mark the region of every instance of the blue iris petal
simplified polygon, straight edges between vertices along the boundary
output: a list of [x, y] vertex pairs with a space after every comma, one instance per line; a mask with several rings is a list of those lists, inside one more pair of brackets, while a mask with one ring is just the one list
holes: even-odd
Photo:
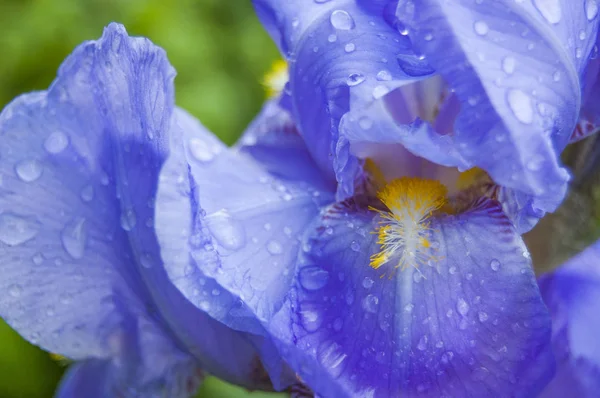
[[[237, 382], [250, 385], [255, 354], [250, 344], [194, 307], [166, 278], [154, 232], [153, 207], [158, 174], [168, 150], [167, 142], [172, 121], [174, 72], [163, 51], [144, 38], [129, 38], [122, 25], [110, 24], [100, 40], [80, 45], [60, 68], [57, 78], [48, 91], [24, 95], [8, 106], [0, 116], [0, 262], [3, 266], [0, 286], [6, 293], [0, 301], [0, 312], [5, 320], [31, 342], [72, 359], [103, 358], [117, 361], [131, 379], [122, 380], [123, 388], [173, 388], [173, 397], [182, 381], [194, 379], [197, 364], [190, 353], [211, 371]], [[222, 342], [226, 346], [240, 347], [239, 351], [223, 353], [215, 348]], [[206, 340], [220, 330], [217, 340]]]
[[[313, 167], [309, 157], [302, 155], [295, 139], [293, 146], [284, 146], [280, 155], [273, 155], [284, 141], [270, 140], [261, 133], [256, 140], [261, 143], [258, 152], [242, 145], [239, 149], [228, 149], [189, 115], [178, 110], [178, 133], [172, 136], [172, 151], [161, 173], [156, 205], [156, 222], [162, 257], [170, 278], [192, 303], [223, 323], [235, 329], [259, 335], [267, 335], [262, 325], [279, 309], [290, 286], [301, 234], [318, 211], [320, 203], [332, 201], [332, 193], [318, 189], [326, 184], [317, 173], [302, 174], [302, 178], [312, 175], [314, 180], [294, 180], [286, 171]], [[260, 347], [265, 364], [276, 386], [281, 387], [289, 383], [277, 379], [282, 367], [281, 361], [267, 338]], [[270, 165], [288, 163], [289, 167], [282, 167], [279, 178], [269, 172]], [[268, 159], [264, 167], [244, 151], [249, 152], [259, 159]]]
[[484, 169], [500, 184], [532, 196], [531, 206], [534, 210], [553, 211], [564, 197], [568, 175], [560, 165], [558, 156], [567, 143], [575, 125], [581, 103], [581, 78], [597, 36], [598, 14], [595, 1], [580, 2], [578, 6], [573, 6], [570, 1], [484, 2], [460, 1], [456, 3], [429, 0], [416, 3], [401, 1], [396, 12], [401, 23], [409, 27], [412, 42], [455, 92], [461, 103], [461, 111], [454, 125], [454, 139], [459, 151], [468, 162]]
[[103, 398], [109, 396], [112, 382], [111, 365], [109, 361], [93, 359], [80, 362], [70, 367], [66, 374], [63, 378], [55, 396], [57, 398], [75, 398], [79, 397], [98, 398]]
[[[385, 94], [405, 84], [423, 79], [433, 73], [431, 67], [414, 53], [408, 38], [398, 33], [382, 16], [388, 14], [383, 2], [357, 4], [353, 1], [301, 2], [284, 2], [265, 0], [255, 2], [259, 16], [290, 62], [290, 84], [293, 115], [309, 150], [322, 170], [330, 176], [335, 176], [339, 184], [338, 197], [342, 199], [353, 195], [355, 179], [360, 172], [360, 164], [350, 152], [350, 138], [338, 127], [341, 119], [350, 112], [356, 112], [355, 123], [361, 129], [365, 128], [365, 123], [373, 123], [361, 116], [368, 107], [376, 105]], [[366, 136], [367, 141], [380, 141], [378, 136]], [[402, 142], [401, 136], [394, 142]]]
[[296, 283], [288, 306], [284, 306], [271, 325], [283, 352], [303, 380], [322, 396], [523, 396], [534, 396], [547, 383], [553, 372], [553, 359], [550, 346], [550, 319], [538, 291], [528, 254], [521, 239], [497, 205], [483, 200], [477, 207], [462, 215], [442, 217], [433, 222], [432, 244], [434, 257], [419, 267], [393, 272], [394, 260], [376, 270], [369, 267], [369, 257], [379, 250], [373, 231], [378, 218], [375, 213], [337, 204], [331, 207], [315, 224], [304, 245], [306, 249], [298, 269]]
[[544, 391], [543, 397], [556, 397], [567, 394], [585, 397], [596, 397], [600, 383], [600, 344], [598, 344], [597, 333], [600, 327], [600, 263], [600, 240], [553, 272], [542, 276], [539, 281], [541, 293], [551, 313], [553, 322], [553, 344], [558, 362], [557, 375]]

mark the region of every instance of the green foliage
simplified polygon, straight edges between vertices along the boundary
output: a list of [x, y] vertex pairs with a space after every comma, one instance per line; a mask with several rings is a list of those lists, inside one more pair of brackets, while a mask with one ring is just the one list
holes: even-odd
[[[228, 144], [233, 143], [260, 108], [265, 97], [260, 81], [277, 55], [277, 50], [260, 25], [253, 11], [249, 0], [48, 0], [0, 0], [0, 109], [16, 96], [27, 91], [46, 89], [54, 78], [58, 67], [65, 57], [82, 41], [100, 37], [103, 27], [111, 21], [123, 23], [131, 35], [145, 36], [164, 48], [178, 73], [176, 80], [176, 103], [198, 117], [210, 129]], [[4, 398], [21, 397], [50, 397], [63, 370], [62, 366], [52, 361], [48, 355], [23, 340], [7, 326], [0, 322], [0, 396]], [[249, 393], [210, 377], [201, 389], [200, 397], [247, 397], [254, 398], [277, 397], [273, 394]]]

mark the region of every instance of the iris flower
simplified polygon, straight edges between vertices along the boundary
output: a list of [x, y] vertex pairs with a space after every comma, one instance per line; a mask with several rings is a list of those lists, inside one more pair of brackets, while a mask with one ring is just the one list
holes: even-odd
[[260, 363], [249, 339], [213, 320], [186, 300], [168, 280], [161, 259], [153, 219], [154, 198], [160, 168], [168, 153], [168, 138], [184, 127], [190, 116], [174, 107], [173, 80], [175, 73], [162, 50], [146, 39], [128, 37], [122, 25], [110, 24], [100, 40], [83, 43], [63, 62], [56, 79], [48, 90], [24, 95], [14, 100], [0, 114], [0, 287], [4, 293], [0, 302], [0, 315], [30, 342], [74, 361], [57, 394], [61, 397], [186, 397], [193, 393], [206, 371], [247, 387], [260, 387]]

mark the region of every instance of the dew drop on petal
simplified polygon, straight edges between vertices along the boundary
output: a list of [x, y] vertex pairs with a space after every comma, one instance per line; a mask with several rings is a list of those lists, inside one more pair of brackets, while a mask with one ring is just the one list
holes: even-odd
[[270, 254], [274, 255], [278, 255], [282, 253], [283, 249], [282, 245], [278, 242], [274, 240], [272, 240], [267, 243], [267, 250]]
[[94, 189], [92, 185], [87, 185], [81, 190], [80, 195], [81, 199], [85, 202], [89, 202], [93, 200], [94, 194]]
[[67, 147], [69, 142], [67, 136], [63, 132], [57, 131], [50, 134], [46, 139], [44, 143], [44, 147], [47, 152], [51, 154], [57, 154], [63, 151]]
[[347, 43], [344, 48], [345, 52], [349, 53], [353, 52], [356, 48], [355, 44], [353, 43]]
[[478, 314], [478, 318], [481, 323], [486, 322], [488, 319], [489, 318], [487, 313], [485, 312], [479, 312]]
[[346, 84], [349, 86], [355, 86], [361, 83], [365, 80], [365, 76], [359, 73], [352, 73], [354, 74], [350, 74], [346, 80]]
[[355, 23], [353, 19], [347, 11], [341, 10], [334, 10], [330, 16], [330, 22], [333, 27], [340, 30], [349, 30], [355, 28]]
[[32, 182], [36, 180], [41, 177], [43, 171], [43, 167], [39, 161], [35, 159], [21, 161], [15, 165], [15, 170], [16, 174], [22, 181], [27, 182]]
[[533, 3], [540, 13], [548, 22], [552, 24], [556, 24], [560, 22], [562, 14], [560, 0], [534, 0]]
[[131, 231], [135, 227], [137, 222], [136, 215], [133, 209], [129, 208], [130, 209], [125, 209], [121, 212], [120, 223], [121, 226], [123, 230], [127, 231]]
[[23, 217], [10, 212], [0, 213], [0, 242], [1, 242], [9, 246], [17, 246], [35, 237], [38, 233], [41, 227], [40, 221], [33, 217]]
[[422, 351], [426, 350], [428, 341], [428, 339], [427, 335], [423, 335], [419, 340], [417, 347], [418, 350]]
[[330, 34], [328, 37], [328, 42], [332, 43], [336, 41], [337, 41], [337, 35], [333, 34]]
[[523, 123], [528, 124], [532, 123], [533, 119], [533, 109], [530, 97], [519, 89], [510, 89], [507, 94], [507, 100], [510, 108], [513, 113], [518, 120]]
[[598, 8], [599, 8], [596, 0], [586, 0], [585, 5], [585, 11], [587, 19], [591, 21], [592, 20], [597, 16], [598, 12]]
[[64, 249], [73, 259], [79, 259], [83, 257], [87, 240], [87, 227], [85, 218], [81, 217], [77, 217], [67, 223], [61, 232], [61, 241]]
[[459, 298], [456, 306], [458, 313], [464, 316], [467, 314], [470, 308], [468, 304], [463, 298]]
[[213, 152], [206, 142], [198, 138], [194, 138], [189, 141], [189, 150], [193, 157], [197, 160], [201, 162], [205, 163], [209, 162], [214, 159], [214, 154]]
[[359, 252], [360, 250], [360, 245], [357, 241], [353, 240], [351, 243], [350, 247], [352, 251]]
[[500, 261], [496, 259], [492, 259], [490, 263], [490, 266], [493, 271], [498, 271], [500, 267]]
[[370, 289], [373, 285], [374, 283], [373, 279], [369, 277], [365, 277], [362, 282], [362, 286], [366, 289]]
[[372, 94], [375, 99], [381, 98], [389, 92], [389, 88], [387, 86], [383, 85], [378, 85], [373, 89], [373, 93]]
[[[212, 235], [223, 248], [230, 250], [238, 250], [245, 246], [246, 242], [246, 234], [244, 226], [237, 220], [230, 216], [228, 212], [224, 210], [221, 210], [207, 217], [208, 228]], [[269, 224], [269, 229], [271, 228]]]
[[391, 73], [387, 70], [382, 70], [378, 72], [376, 76], [376, 79], [380, 81], [389, 81], [393, 78], [392, 77]]
[[503, 59], [502, 64], [502, 68], [505, 73], [509, 75], [513, 73], [515, 69], [516, 63], [514, 58], [510, 56], [508, 56]]
[[482, 21], [476, 21], [473, 26], [474, 26], [474, 29], [477, 34], [482, 36], [487, 34], [489, 32], [489, 28], [486, 22]]
[[375, 313], [377, 312], [377, 308], [379, 301], [378, 297], [371, 294], [369, 294], [363, 299], [362, 303], [362, 307], [366, 312]]

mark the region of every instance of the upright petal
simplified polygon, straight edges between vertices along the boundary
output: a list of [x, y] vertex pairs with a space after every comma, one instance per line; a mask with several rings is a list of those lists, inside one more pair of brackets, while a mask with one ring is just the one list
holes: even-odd
[[549, 344], [550, 334], [549, 317], [539, 294], [527, 252], [520, 238], [497, 204], [483, 200], [467, 214], [440, 218], [432, 223], [431, 245], [433, 249], [431, 259], [418, 267], [395, 272], [391, 263], [390, 269], [369, 267], [369, 257], [379, 249], [373, 234], [379, 216], [373, 212], [346, 205], [334, 205], [314, 224], [305, 244], [311, 250], [303, 254], [291, 300], [276, 316], [271, 326], [283, 353], [303, 380], [322, 396], [402, 396], [419, 397], [442, 396], [535, 396], [552, 375], [553, 363]]
[[596, 395], [600, 386], [600, 345], [597, 338], [597, 332], [600, 326], [600, 240], [553, 272], [542, 276], [539, 281], [540, 287], [544, 300], [551, 312], [553, 323], [553, 345], [558, 362], [557, 375], [543, 392], [542, 397], [558, 397], [567, 394], [583, 397], [592, 397]]
[[454, 125], [454, 140], [461, 155], [471, 164], [486, 170], [497, 183], [532, 196], [531, 206], [542, 211], [553, 211], [564, 197], [568, 174], [559, 162], [559, 154], [566, 145], [575, 126], [581, 103], [581, 79], [597, 35], [598, 23], [596, 1], [579, 2], [577, 7], [568, 0], [495, 2], [460, 1], [453, 3], [435, 0], [427, 0], [415, 3], [403, 0], [398, 3], [397, 16], [402, 24], [410, 28], [409, 36], [415, 46], [455, 92], [461, 103], [461, 109]]
[[[371, 3], [348, 0], [305, 2], [284, 2], [264, 0], [256, 0], [255, 4], [259, 15], [290, 62], [290, 84], [293, 115], [312, 155], [322, 170], [330, 176], [335, 176], [339, 184], [337, 196], [344, 198], [352, 196], [354, 188], [354, 181], [360, 172], [361, 164], [350, 151], [353, 137], [346, 137], [344, 132], [339, 129], [340, 120], [350, 111], [362, 112], [365, 108], [377, 105], [385, 94], [403, 85], [420, 80], [432, 74], [433, 70], [413, 52], [409, 40], [396, 31], [383, 17], [387, 14], [384, 2]], [[372, 122], [360, 114], [353, 118], [361, 129], [367, 129]], [[380, 142], [379, 137], [366, 137], [369, 142]], [[395, 137], [396, 142], [402, 142], [402, 137]]]

